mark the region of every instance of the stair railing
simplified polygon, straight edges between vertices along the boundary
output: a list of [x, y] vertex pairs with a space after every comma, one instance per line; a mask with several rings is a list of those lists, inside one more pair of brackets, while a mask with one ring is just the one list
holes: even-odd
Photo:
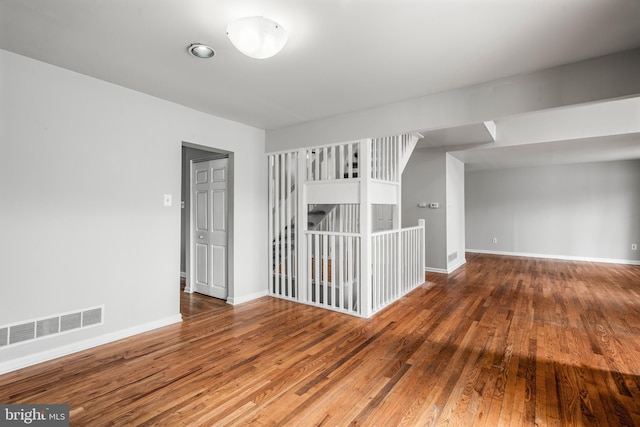
[[306, 149], [306, 177], [307, 181], [318, 181], [348, 179], [358, 178], [358, 158], [359, 142], [351, 142], [318, 147], [314, 147]]

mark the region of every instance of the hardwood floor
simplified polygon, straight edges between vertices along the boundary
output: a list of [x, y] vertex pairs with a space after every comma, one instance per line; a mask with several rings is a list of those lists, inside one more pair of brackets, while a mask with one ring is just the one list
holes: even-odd
[[468, 263], [451, 275], [427, 274], [428, 282], [368, 321], [268, 297], [234, 307], [200, 295], [183, 295], [184, 322], [19, 371], [0, 376], [0, 403], [70, 403], [72, 426], [189, 425], [393, 426], [454, 425], [467, 426], [640, 425], [640, 267], [467, 254]]

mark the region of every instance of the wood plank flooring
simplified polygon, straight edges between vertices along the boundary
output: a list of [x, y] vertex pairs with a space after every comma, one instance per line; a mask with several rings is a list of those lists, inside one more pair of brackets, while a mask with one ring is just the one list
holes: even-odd
[[451, 275], [428, 274], [426, 283], [368, 321], [268, 297], [234, 307], [200, 295], [182, 295], [183, 323], [0, 376], [0, 403], [68, 403], [71, 408], [71, 426], [209, 426], [213, 425], [360, 426], [519, 426], [640, 425], [640, 267], [467, 254], [468, 263]]

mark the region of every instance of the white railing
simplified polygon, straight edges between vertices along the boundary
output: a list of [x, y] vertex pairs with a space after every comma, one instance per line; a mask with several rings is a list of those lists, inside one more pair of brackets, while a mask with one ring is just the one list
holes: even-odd
[[342, 232], [351, 233], [359, 233], [359, 210], [360, 206], [357, 204], [336, 204], [316, 226], [313, 230], [318, 231]]
[[[371, 214], [373, 207], [371, 194], [380, 189], [387, 191], [395, 185], [398, 191], [403, 168], [419, 136], [407, 134], [389, 137], [307, 148], [269, 155], [269, 226], [268, 230], [270, 253], [269, 278], [269, 295], [363, 317], [370, 316], [424, 282], [425, 231], [423, 221], [416, 227], [372, 233]], [[315, 230], [307, 230], [310, 215], [307, 190], [325, 190], [318, 199], [324, 200], [314, 216]], [[359, 186], [358, 198], [348, 198], [351, 204], [332, 203], [331, 192], [340, 192], [339, 179], [349, 191]], [[326, 211], [324, 218], [317, 215], [319, 211]]]
[[305, 150], [306, 162], [306, 181], [317, 181], [358, 178], [358, 158], [359, 142], [345, 143], [326, 146], [309, 148]]
[[376, 138], [371, 141], [371, 177], [372, 179], [396, 183], [400, 182], [400, 173], [399, 169], [400, 159], [400, 146], [401, 140], [400, 136], [390, 136], [392, 137]]
[[269, 155], [269, 214], [268, 233], [270, 245], [270, 279], [269, 290], [270, 294], [287, 298], [297, 298], [296, 266], [295, 247], [298, 203], [295, 188], [297, 177], [297, 152]]
[[424, 251], [425, 246], [424, 221], [420, 219], [420, 224], [415, 227], [379, 232], [371, 235], [371, 259], [372, 267], [371, 294], [372, 314], [398, 299], [424, 282]]
[[356, 315], [360, 315], [361, 286], [360, 273], [360, 235], [353, 233], [345, 233], [314, 231], [306, 231], [307, 241], [307, 274], [306, 301], [301, 301], [312, 305]]
[[397, 183], [400, 182], [402, 171], [410, 154], [415, 146], [418, 136], [411, 134], [403, 134], [380, 138], [371, 139], [371, 178], [375, 180]]

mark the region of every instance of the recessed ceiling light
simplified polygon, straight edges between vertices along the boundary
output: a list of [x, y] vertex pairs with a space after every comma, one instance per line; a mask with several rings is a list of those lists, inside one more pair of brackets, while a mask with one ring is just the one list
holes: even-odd
[[206, 45], [199, 43], [192, 43], [188, 48], [189, 53], [193, 56], [204, 59], [210, 58], [215, 55], [215, 51], [210, 47]]

